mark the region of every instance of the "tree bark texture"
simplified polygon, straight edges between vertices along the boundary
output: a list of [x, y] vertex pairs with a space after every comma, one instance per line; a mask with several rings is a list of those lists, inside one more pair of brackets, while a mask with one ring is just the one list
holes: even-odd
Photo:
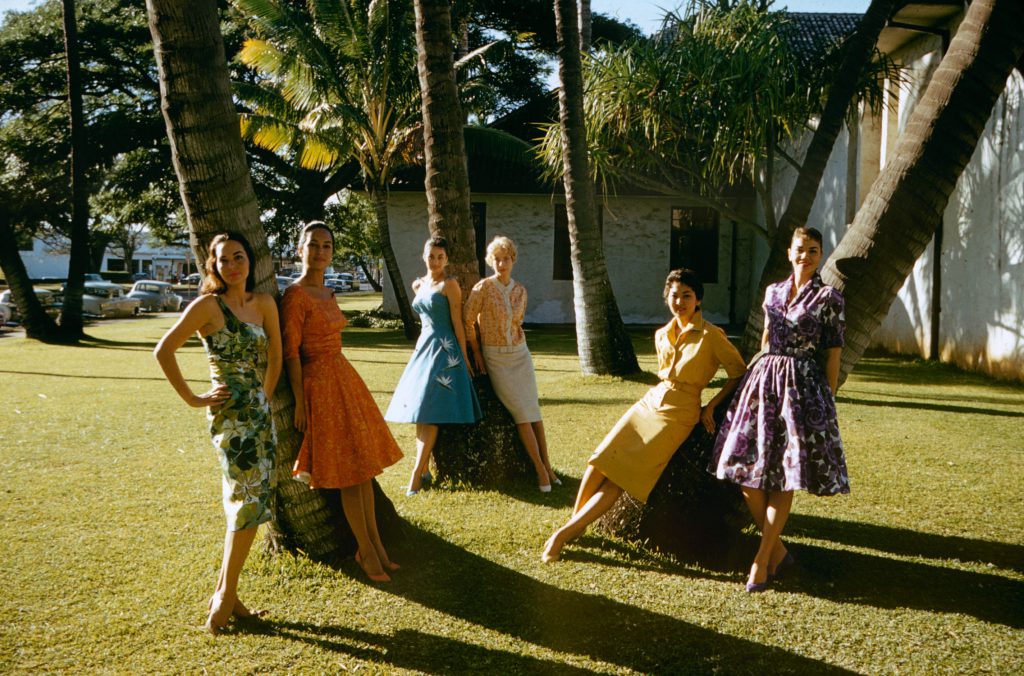
[[19, 312], [21, 325], [25, 328], [27, 337], [45, 342], [57, 342], [61, 337], [59, 328], [54, 320], [46, 314], [34, 291], [29, 275], [19, 252], [18, 244], [9, 213], [0, 202], [0, 266]]
[[[189, 221], [191, 244], [199, 262], [205, 260], [205, 246], [215, 234], [229, 230], [243, 234], [254, 248], [257, 290], [277, 293], [271, 259], [245, 157], [237, 114], [233, 105], [217, 7], [213, 0], [146, 0], [160, 79], [161, 102], [182, 198]], [[291, 479], [291, 468], [302, 438], [293, 425], [294, 400], [284, 377], [272, 400], [273, 417], [277, 432], [277, 509], [268, 535], [271, 548], [299, 549], [318, 560], [335, 560], [355, 551], [354, 542], [338, 502], [327, 492], [315, 491]], [[392, 506], [376, 485], [378, 519], [383, 530], [394, 526], [390, 521], [398, 518]]]
[[566, 202], [573, 274], [574, 302], [578, 350], [582, 373], [589, 375], [625, 374], [636, 372], [639, 368], [633, 347], [620, 315], [609, 277], [603, 250], [602, 234], [598, 222], [596, 193], [590, 173], [584, 120], [582, 68], [576, 7], [576, 0], [555, 0], [555, 11], [560, 81], [559, 100]]
[[519, 437], [512, 416], [497, 397], [487, 375], [478, 375], [473, 380], [483, 414], [482, 420], [473, 425], [441, 425], [433, 454], [435, 474], [439, 481], [450, 481], [491, 488], [500, 488], [528, 477], [532, 480], [535, 475], [532, 463]]
[[405, 337], [410, 340], [416, 339], [419, 334], [419, 326], [413, 313], [391, 240], [388, 219], [388, 199], [386, 190], [382, 191], [369, 189], [370, 197], [374, 210], [379, 239], [386, 270], [394, 292], [399, 311]]
[[71, 222], [69, 265], [68, 275], [60, 317], [60, 330], [63, 339], [73, 341], [83, 337], [83, 305], [84, 277], [89, 265], [89, 241], [88, 226], [89, 214], [88, 195], [85, 180], [85, 136], [80, 63], [74, 0], [62, 0], [68, 102], [69, 106]]
[[449, 242], [449, 272], [458, 280], [466, 295], [479, 279], [474, 228], [470, 213], [470, 194], [463, 128], [465, 119], [461, 113], [455, 77], [453, 55], [454, 49], [449, 0], [415, 0], [416, 41], [418, 54], [417, 67], [422, 101], [424, 146], [426, 167], [425, 186], [428, 208], [428, 226], [432, 235], [443, 235]]
[[[769, 285], [787, 277], [791, 271], [787, 253], [793, 231], [798, 227], [809, 225], [807, 221], [820, 186], [827, 163], [855, 95], [860, 74], [871, 58], [880, 33], [893, 11], [897, 0], [873, 0], [845, 48], [842, 61], [835, 80], [831, 85], [819, 123], [806, 153], [784, 213], [771, 237], [771, 247], [768, 259], [762, 271], [758, 287], [749, 311], [741, 349], [745, 358], [750, 358], [760, 350], [764, 319], [761, 301]], [[771, 161], [766, 170], [774, 171]]]
[[911, 270], [930, 240], [960, 175], [970, 159], [1008, 77], [1024, 51], [1024, 4], [1016, 0], [974, 0], [932, 79], [897, 142], [893, 158], [877, 177], [854, 221], [823, 269], [823, 280], [843, 291], [846, 299], [846, 344], [842, 356], [841, 381], [846, 377], [863, 352]]

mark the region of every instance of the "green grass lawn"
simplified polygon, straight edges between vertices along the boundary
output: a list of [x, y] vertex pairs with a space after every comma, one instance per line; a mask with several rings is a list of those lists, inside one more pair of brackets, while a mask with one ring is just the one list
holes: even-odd
[[[270, 609], [270, 620], [212, 639], [201, 628], [219, 564], [223, 529], [218, 468], [203, 411], [186, 408], [164, 381], [150, 352], [174, 318], [162, 315], [89, 326], [93, 340], [78, 348], [41, 345], [5, 332], [0, 337], [0, 466], [3, 488], [0, 492], [0, 672], [424, 672], [556, 673], [962, 672], [1021, 673], [1024, 669], [1024, 486], [1016, 471], [1024, 458], [1024, 389], [940, 366], [879, 356], [865, 358], [840, 393], [839, 410], [853, 493], [829, 500], [798, 494], [786, 538], [801, 565], [798, 574], [763, 595], [743, 593], [744, 571], [716, 571], [679, 563], [625, 543], [590, 534], [568, 549], [563, 563], [545, 566], [537, 559], [546, 535], [566, 518], [587, 456], [618, 417], [647, 388], [642, 379], [580, 377], [570, 331], [529, 332], [553, 459], [567, 484], [544, 496], [526, 481], [501, 492], [437, 488], [410, 499], [403, 495], [414, 449], [411, 424], [392, 428], [407, 456], [379, 479], [408, 525], [389, 549], [403, 566], [390, 585], [370, 585], [351, 561], [335, 569], [292, 555], [270, 556], [258, 544], [243, 574], [242, 595], [251, 605]], [[412, 348], [397, 331], [353, 329], [345, 332], [346, 353], [384, 408]], [[186, 376], [198, 390], [209, 381], [202, 348], [192, 340], [180, 355]], [[636, 342], [644, 369], [654, 369], [650, 337], [640, 332]], [[343, 298], [343, 307], [368, 310], [380, 297], [369, 295]]]

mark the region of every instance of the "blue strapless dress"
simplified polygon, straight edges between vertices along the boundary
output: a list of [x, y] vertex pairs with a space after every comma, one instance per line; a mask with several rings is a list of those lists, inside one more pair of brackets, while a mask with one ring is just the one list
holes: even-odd
[[398, 383], [385, 416], [386, 420], [394, 422], [442, 424], [463, 423], [474, 423], [482, 417], [481, 409], [451, 322], [450, 306], [447, 297], [436, 288], [421, 288], [413, 300], [412, 307], [420, 316], [422, 329], [413, 353]]

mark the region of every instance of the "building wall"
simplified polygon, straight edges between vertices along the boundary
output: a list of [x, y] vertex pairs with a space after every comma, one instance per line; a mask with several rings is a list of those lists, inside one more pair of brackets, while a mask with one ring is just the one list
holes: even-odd
[[[665, 322], [670, 316], [662, 298], [662, 289], [670, 264], [670, 223], [672, 207], [687, 206], [679, 200], [656, 197], [617, 197], [609, 200], [603, 215], [604, 248], [613, 289], [624, 321], [631, 324], [655, 324]], [[574, 323], [572, 281], [552, 279], [554, 260], [554, 211], [557, 198], [547, 195], [473, 194], [472, 201], [486, 203], [486, 240], [502, 233], [517, 242], [520, 255], [513, 275], [529, 289], [529, 303], [526, 320], [533, 323]], [[428, 235], [425, 196], [421, 193], [392, 193], [389, 200], [389, 218], [393, 244], [407, 289], [415, 277], [426, 272], [421, 258], [422, 246]], [[706, 285], [704, 306], [710, 321], [723, 324], [729, 321], [729, 265], [733, 242], [731, 223], [721, 222], [719, 229], [719, 282]], [[750, 256], [750, 234], [741, 232], [736, 243], [741, 262]], [[744, 318], [749, 297], [749, 280], [745, 279], [735, 302], [743, 305], [739, 318]], [[390, 283], [385, 279], [385, 308], [395, 312], [396, 307]]]
[[[997, 102], [971, 160], [959, 180], [945, 212], [943, 221], [939, 337], [939, 359], [1003, 378], [1024, 380], [1024, 159], [1024, 79], [1016, 70], [1008, 80], [1006, 90]], [[934, 241], [919, 259], [874, 337], [874, 344], [896, 352], [928, 357], [931, 347], [934, 251]], [[911, 67], [913, 86], [901, 94], [900, 123], [901, 131], [923, 91], [926, 79], [938, 64], [937, 39], [916, 42], [902, 57]]]

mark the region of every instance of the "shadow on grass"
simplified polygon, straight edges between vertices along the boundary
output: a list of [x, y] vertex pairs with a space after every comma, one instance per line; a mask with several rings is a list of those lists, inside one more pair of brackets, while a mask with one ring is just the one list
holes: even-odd
[[1016, 384], [1000, 381], [982, 374], [965, 371], [952, 364], [935, 362], [884, 353], [877, 350], [868, 350], [855, 367], [853, 374], [858, 381], [881, 383], [893, 383], [903, 385], [929, 385], [974, 384], [980, 386], [1013, 389], [1020, 387]]
[[[846, 672], [836, 667], [780, 649], [713, 631], [664, 615], [638, 608], [602, 596], [564, 590], [502, 566], [452, 544], [428, 532], [410, 526], [405, 540], [397, 549], [407, 563], [400, 576], [381, 589], [431, 609], [550, 650], [589, 657], [625, 668], [645, 672], [695, 673], [724, 672]], [[430, 665], [420, 661], [415, 668], [426, 671], [451, 671], [451, 665]]]
[[[0, 374], [24, 375], [63, 378], [126, 381], [164, 381], [166, 378], [160, 377], [125, 376], [111, 375], [94, 375], [40, 372], [33, 371], [0, 370]], [[191, 379], [186, 379], [186, 382], [209, 386], [209, 380]]]
[[907, 608], [942, 613], [969, 615], [985, 622], [1000, 624], [1017, 629], [1024, 627], [1024, 583], [997, 575], [952, 569], [923, 563], [896, 560], [887, 557], [813, 545], [794, 545], [790, 548], [800, 565], [800, 572], [778, 583], [779, 589], [823, 598], [834, 602], [860, 604], [884, 609]]
[[402, 629], [389, 636], [345, 627], [324, 626], [303, 622], [280, 622], [270, 621], [247, 626], [238, 625], [238, 632], [277, 636], [314, 645], [325, 651], [346, 654], [358, 659], [376, 662], [423, 673], [447, 674], [470, 670], [485, 673], [536, 673], [574, 675], [594, 673], [589, 670], [561, 663], [503, 650], [485, 647], [411, 629]]
[[945, 404], [937, 404], [906, 400], [879, 400], [851, 397], [840, 395], [835, 398], [838, 403], [876, 407], [913, 409], [960, 414], [970, 414], [1003, 417], [1015, 417], [1024, 418], [1024, 411], [1013, 411]]
[[887, 552], [902, 556], [912, 556], [941, 560], [952, 559], [980, 564], [991, 564], [997, 567], [1024, 573], [1024, 545], [922, 533], [905, 529], [837, 520], [809, 515], [793, 514], [788, 521], [786, 531], [792, 534]]

